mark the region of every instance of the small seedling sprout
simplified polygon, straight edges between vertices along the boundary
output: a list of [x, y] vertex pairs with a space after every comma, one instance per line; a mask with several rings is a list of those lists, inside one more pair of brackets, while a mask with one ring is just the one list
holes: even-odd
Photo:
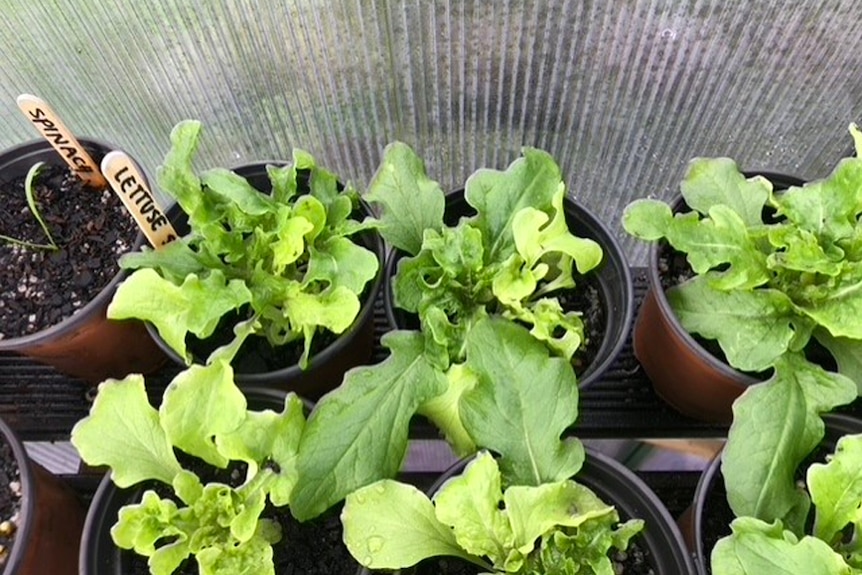
[[36, 178], [46, 164], [43, 162], [36, 162], [29, 170], [25, 178], [24, 187], [24, 191], [29, 209], [40, 225], [50, 243], [44, 244], [34, 243], [0, 234], [0, 239], [10, 243], [36, 249], [42, 249], [56, 251], [59, 247], [53, 238], [46, 223], [40, 213], [35, 195], [34, 184]]

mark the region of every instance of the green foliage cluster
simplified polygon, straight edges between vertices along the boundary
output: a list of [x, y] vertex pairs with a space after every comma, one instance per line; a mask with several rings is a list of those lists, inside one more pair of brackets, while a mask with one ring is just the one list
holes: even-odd
[[186, 347], [187, 333], [204, 339], [212, 335], [222, 317], [232, 310], [248, 307], [248, 315], [258, 320], [259, 331], [274, 347], [301, 340], [305, 346], [299, 364], [306, 368], [313, 338], [321, 328], [339, 335], [352, 324], [361, 307], [359, 296], [379, 271], [378, 255], [349, 238], [356, 233], [374, 226], [368, 221], [359, 223], [352, 216], [360, 198], [351, 186], [341, 191], [335, 175], [318, 166], [308, 153], [294, 149], [292, 164], [266, 167], [272, 188], [270, 196], [261, 192], [240, 175], [223, 168], [210, 169], [198, 175], [191, 166], [201, 134], [201, 123], [188, 120], [177, 125], [171, 133], [172, 146], [157, 174], [160, 189], [173, 197], [188, 216], [190, 233], [160, 249], [127, 254], [120, 262], [123, 267], [136, 270], [119, 287], [108, 309], [108, 316], [115, 319], [136, 318], [152, 322], [166, 343], [190, 364], [192, 359]]

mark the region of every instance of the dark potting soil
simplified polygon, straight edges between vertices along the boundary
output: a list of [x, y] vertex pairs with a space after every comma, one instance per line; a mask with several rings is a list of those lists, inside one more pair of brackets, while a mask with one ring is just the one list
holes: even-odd
[[[300, 339], [281, 346], [272, 346], [265, 337], [253, 335], [247, 338], [231, 363], [236, 373], [247, 374], [271, 372], [289, 367], [297, 364], [304, 350], [304, 340]], [[227, 344], [234, 340], [233, 326], [248, 317], [247, 307], [235, 312], [231, 312], [221, 318], [214, 333], [209, 337], [202, 340], [189, 333], [186, 338], [186, 343], [197, 362], [204, 363], [211, 353], [219, 347]], [[312, 340], [309, 357], [316, 355], [335, 342], [338, 336], [326, 330], [319, 329]]]
[[[334, 507], [315, 519], [302, 523], [294, 519], [287, 508], [276, 508], [268, 503], [260, 517], [277, 521], [282, 529], [282, 539], [273, 546], [273, 561], [277, 575], [318, 575], [351, 574], [356, 572], [359, 566], [353, 559], [342, 540], [342, 529], [340, 519], [341, 505]], [[246, 475], [247, 467], [246, 463], [232, 463], [225, 469], [217, 469], [198, 459], [177, 451], [177, 456], [183, 468], [194, 471], [201, 478], [203, 483], [220, 482], [235, 487], [241, 486]], [[129, 575], [150, 575], [146, 558], [130, 551], [124, 553]], [[199, 575], [196, 559], [190, 556], [174, 571], [174, 575]], [[160, 497], [176, 499], [169, 486], [154, 481], [146, 487], [156, 491]]]
[[[132, 249], [137, 235], [136, 225], [115, 193], [108, 189], [100, 192], [86, 187], [67, 167], [47, 164], [36, 178], [34, 188], [37, 206], [60, 250], [52, 250], [26, 247], [0, 239], [0, 339], [28, 335], [57, 324], [91, 301], [118, 273], [117, 258]], [[23, 177], [0, 183], [0, 193], [4, 206], [0, 213], [0, 234], [31, 243], [48, 244], [48, 238], [27, 206]]]
[[21, 508], [22, 487], [20, 480], [20, 472], [11, 447], [2, 435], [0, 438], [0, 571], [3, 570], [14, 543], [17, 531]]
[[[615, 575], [658, 575], [650, 562], [650, 554], [648, 549], [639, 545], [636, 539], [631, 541], [626, 552], [615, 551], [611, 558]], [[448, 557], [439, 557], [424, 560], [415, 568], [415, 575], [476, 575], [481, 572], [481, 568], [464, 560]]]

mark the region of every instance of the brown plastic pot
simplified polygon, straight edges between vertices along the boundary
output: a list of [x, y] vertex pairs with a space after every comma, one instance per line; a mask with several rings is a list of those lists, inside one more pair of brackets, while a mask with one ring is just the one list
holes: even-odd
[[[616, 508], [622, 521], [634, 518], [644, 519], [645, 529], [636, 537], [650, 553], [651, 563], [655, 573], [663, 574], [686, 575], [695, 573], [693, 562], [677, 525], [660, 499], [636, 474], [617, 461], [591, 448], [587, 448], [585, 463], [574, 479], [594, 491], [602, 500]], [[463, 471], [470, 458], [454, 463], [427, 491], [429, 498], [438, 491], [445, 481]], [[404, 575], [415, 575], [421, 571], [415, 567], [395, 572]], [[379, 572], [362, 567], [358, 570], [356, 575], [372, 575]]]
[[[596, 346], [593, 360], [578, 371], [578, 387], [582, 390], [599, 381], [618, 355], [628, 336], [633, 314], [633, 286], [629, 266], [619, 245], [610, 231], [589, 209], [566, 196], [563, 206], [568, 227], [577, 236], [591, 239], [599, 244], [603, 252], [602, 260], [597, 267], [583, 276], [576, 278], [579, 285], [587, 285], [596, 290], [604, 319], [600, 332], [601, 342]], [[390, 325], [396, 329], [418, 328], [419, 318], [395, 306], [392, 280], [397, 272], [397, 262], [408, 254], [394, 249], [388, 258], [383, 289], [384, 308]], [[444, 223], [450, 226], [455, 226], [461, 217], [475, 214], [475, 210], [467, 203], [463, 190], [457, 190], [446, 195]]]
[[[362, 245], [376, 254], [379, 263], [377, 275], [366, 285], [361, 307], [352, 325], [321, 351], [310, 356], [308, 365], [305, 371], [296, 364], [269, 371], [261, 371], [252, 366], [233, 364], [235, 382], [241, 388], [252, 386], [263, 386], [290, 392], [315, 400], [341, 384], [344, 373], [350, 368], [368, 363], [372, 357], [375, 342], [374, 307], [383, 277], [384, 249], [383, 241], [375, 230], [367, 230], [356, 235]], [[267, 193], [272, 189], [266, 170], [266, 165], [284, 165], [284, 162], [273, 161], [250, 164], [234, 168], [234, 172], [244, 177], [257, 189]], [[152, 338], [165, 354], [178, 365], [185, 366], [183, 358], [170, 347], [160, 336], [155, 326], [147, 322], [146, 327]], [[174, 204], [165, 213], [180, 234], [189, 233], [187, 216], [178, 205]], [[360, 200], [360, 209], [365, 216], [372, 216], [372, 211], [364, 201]], [[201, 363], [205, 358], [194, 357], [194, 362]]]
[[[634, 353], [650, 380], [657, 394], [665, 401], [681, 413], [699, 420], [729, 424], [733, 419], [732, 406], [734, 401], [747, 387], [760, 381], [751, 375], [738, 371], [706, 350], [682, 327], [670, 306], [660, 282], [659, 257], [662, 249], [668, 249], [663, 241], [651, 246], [647, 271], [649, 287], [635, 321], [633, 340]], [[793, 186], [801, 186], [804, 182], [798, 178], [770, 173], [746, 173], [746, 177], [761, 175], [769, 179], [778, 190]], [[687, 207], [682, 197], [678, 195], [672, 205], [674, 212], [684, 211]]]
[[[712, 548], [711, 541], [731, 534], [730, 523], [734, 517], [727, 501], [721, 473], [721, 451], [713, 459], [702, 474], [695, 491], [693, 502], [680, 517], [678, 522], [687, 545], [694, 555], [695, 563], [698, 575], [709, 575], [711, 571], [709, 564]], [[821, 448], [827, 449], [830, 453], [834, 451], [835, 444], [842, 436], [862, 433], [862, 421], [846, 415], [826, 414], [823, 418], [826, 425], [824, 437], [820, 444]], [[708, 517], [728, 517], [726, 524], [722, 523], [723, 530], [719, 533], [710, 533], [707, 524]]]
[[[142, 322], [134, 320], [108, 320], [106, 310], [116, 288], [127, 274], [121, 269], [111, 281], [95, 298], [62, 322], [35, 333], [19, 337], [0, 339], [0, 351], [11, 351], [51, 366], [63, 373], [95, 384], [109, 377], [122, 377], [132, 372], [149, 373], [161, 366], [167, 360], [148, 335]], [[7, 180], [23, 177], [34, 163], [41, 161], [51, 164], [62, 164], [62, 160], [45, 139], [31, 141], [9, 149], [0, 155], [0, 177]], [[116, 147], [96, 140], [80, 139], [81, 143], [97, 160]], [[134, 247], [139, 247], [145, 239], [139, 233]]]
[[20, 512], [15, 539], [2, 575], [73, 575], [77, 573], [76, 561], [85, 515], [85, 511], [76, 494], [56, 477], [28, 457], [23, 444], [5, 422], [0, 419], [0, 433], [11, 448], [19, 472], [22, 496]]

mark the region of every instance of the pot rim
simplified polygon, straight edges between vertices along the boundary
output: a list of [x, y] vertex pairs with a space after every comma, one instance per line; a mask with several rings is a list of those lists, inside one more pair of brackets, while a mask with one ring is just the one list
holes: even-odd
[[[126, 276], [128, 272], [124, 268], [119, 268], [118, 272], [114, 275], [110, 282], [99, 291], [94, 298], [78, 309], [70, 316], [55, 324], [33, 333], [15, 337], [0, 339], [0, 351], [19, 351], [39, 346], [56, 338], [67, 332], [73, 331], [81, 326], [100, 308], [106, 307], [118, 285]], [[7, 159], [14, 160], [16, 156], [22, 156], [35, 154], [47, 151], [54, 152], [49, 142], [44, 139], [33, 139], [10, 148], [0, 154], [0, 164], [7, 163]], [[122, 149], [106, 141], [87, 137], [79, 137], [78, 141], [89, 151], [101, 148], [106, 153], [110, 151]], [[139, 230], [131, 250], [137, 250], [143, 245], [145, 240], [143, 235]], [[142, 177], [147, 180], [146, 174], [141, 170]], [[139, 164], [135, 160], [136, 165], [141, 169]]]
[[[667, 245], [665, 239], [651, 244], [649, 252], [649, 264], [647, 270], [649, 287], [663, 316], [669, 319], [667, 325], [677, 338], [682, 340], [698, 357], [712, 369], [731, 379], [745, 387], [749, 387], [761, 381], [751, 375], [736, 369], [712, 355], [683, 328], [668, 301], [660, 280], [658, 268], [659, 254], [663, 246]], [[777, 183], [786, 187], [793, 186], [801, 186], [805, 183], [802, 179], [789, 175], [767, 171], [744, 171], [743, 175], [747, 178], [758, 176], [766, 177], [772, 184]], [[670, 202], [671, 209], [676, 213], [687, 206], [681, 193], [677, 193]]]

